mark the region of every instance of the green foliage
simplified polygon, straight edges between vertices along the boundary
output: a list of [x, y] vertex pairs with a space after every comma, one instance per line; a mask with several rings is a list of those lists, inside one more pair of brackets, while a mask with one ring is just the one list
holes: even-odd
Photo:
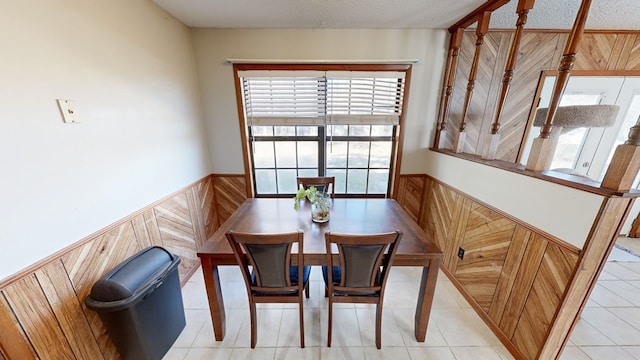
[[306, 189], [299, 189], [294, 198], [294, 208], [297, 212], [299, 208], [299, 200], [305, 199], [305, 198], [309, 200], [312, 205], [318, 203], [319, 199], [323, 197], [323, 193], [318, 190], [315, 186], [311, 186]]

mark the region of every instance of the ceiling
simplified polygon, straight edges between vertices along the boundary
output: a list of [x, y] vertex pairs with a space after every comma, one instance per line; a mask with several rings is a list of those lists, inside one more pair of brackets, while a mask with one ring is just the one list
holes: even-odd
[[[152, 0], [157, 4], [189, 27], [200, 28], [331, 28], [411, 29], [440, 29], [449, 27], [484, 3], [484, 0], [231, 0]], [[640, 30], [640, 7], [637, 0], [592, 0], [586, 27], [592, 29]], [[570, 29], [582, 0], [536, 0], [534, 8], [529, 14], [526, 28], [549, 29]], [[513, 0], [492, 14], [490, 28], [495, 29], [514, 28], [517, 16], [515, 11], [518, 0]]]

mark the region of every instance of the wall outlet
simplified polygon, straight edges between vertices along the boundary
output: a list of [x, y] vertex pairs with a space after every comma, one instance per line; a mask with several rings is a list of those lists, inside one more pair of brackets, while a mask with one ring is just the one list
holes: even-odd
[[463, 260], [465, 252], [465, 250], [461, 247], [459, 247], [458, 253], [458, 257], [461, 259], [459, 260]]

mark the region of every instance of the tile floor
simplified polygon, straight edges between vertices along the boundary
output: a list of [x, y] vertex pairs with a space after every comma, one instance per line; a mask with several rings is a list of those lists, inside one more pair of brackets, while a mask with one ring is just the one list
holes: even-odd
[[[334, 304], [333, 344], [331, 348], [326, 347], [327, 325], [327, 302], [323, 295], [323, 284], [320, 268], [313, 268], [311, 276], [311, 298], [305, 300], [305, 349], [299, 347], [298, 311], [296, 304], [266, 304], [258, 307], [258, 341], [255, 349], [250, 349], [250, 334], [246, 293], [239, 270], [234, 267], [222, 267], [220, 273], [223, 294], [227, 311], [226, 335], [223, 341], [215, 342], [201, 271], [197, 272], [183, 289], [183, 296], [187, 326], [163, 360], [236, 359], [370, 359], [504, 360], [513, 358], [442, 272], [437, 285], [426, 342], [417, 343], [413, 334], [413, 318], [421, 268], [394, 267], [387, 288], [383, 316], [382, 350], [376, 350], [374, 330], [375, 312], [373, 305]], [[608, 262], [576, 327], [562, 355], [562, 360], [640, 359], [640, 262]]]

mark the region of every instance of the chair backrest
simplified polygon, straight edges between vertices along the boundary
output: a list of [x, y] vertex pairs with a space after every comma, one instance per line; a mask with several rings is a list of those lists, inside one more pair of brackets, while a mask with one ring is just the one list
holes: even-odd
[[297, 179], [298, 189], [301, 185], [305, 189], [311, 186], [315, 186], [319, 191], [327, 193], [330, 186], [330, 194], [331, 198], [335, 198], [335, 177], [298, 177]]
[[[297, 244], [298, 251], [296, 255], [298, 260], [298, 274], [302, 274], [303, 260], [302, 248], [304, 231], [300, 230], [293, 232], [265, 234], [236, 232], [231, 230], [226, 233], [227, 238], [242, 272], [248, 290], [251, 294], [262, 293], [275, 293], [280, 294], [301, 292], [303, 288], [302, 280], [292, 286], [290, 276], [291, 256], [293, 245]], [[249, 265], [253, 269], [253, 276], [249, 267]]]
[[[334, 266], [341, 266], [341, 276], [340, 283], [334, 285], [332, 275], [333, 271], [328, 271], [328, 284], [331, 290], [353, 293], [363, 292], [369, 293], [383, 290], [388, 277], [390, 267], [396, 254], [397, 246], [402, 237], [402, 232], [396, 230], [392, 232], [365, 235], [357, 234], [340, 234], [327, 231], [325, 235], [328, 268], [330, 269]], [[334, 264], [332, 258], [332, 243], [337, 247], [340, 264]]]

